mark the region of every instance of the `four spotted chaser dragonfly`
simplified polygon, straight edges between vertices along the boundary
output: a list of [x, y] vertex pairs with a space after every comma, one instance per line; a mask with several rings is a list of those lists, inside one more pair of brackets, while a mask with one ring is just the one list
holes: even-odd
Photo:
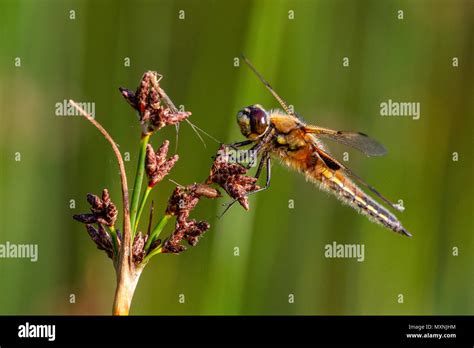
[[389, 206], [399, 211], [403, 211], [403, 207], [391, 202], [344, 165], [328, 153], [321, 141], [328, 139], [354, 148], [369, 156], [380, 156], [386, 154], [386, 149], [380, 144], [363, 133], [355, 132], [337, 131], [307, 124], [292, 110], [255, 68], [245, 56], [244, 60], [279, 103], [283, 110], [266, 110], [259, 104], [248, 106], [238, 112], [237, 119], [241, 132], [248, 140], [229, 145], [234, 148], [238, 148], [253, 144], [251, 149], [261, 158], [256, 173], [256, 178], [260, 176], [262, 169], [266, 166], [266, 185], [253, 193], [263, 190], [270, 186], [271, 157], [280, 159], [283, 164], [303, 174], [309, 181], [319, 184], [320, 188], [334, 194], [342, 201], [360, 212], [374, 222], [378, 223], [395, 232], [411, 237], [410, 233], [403, 227], [397, 217], [363, 191], [355, 182], [364, 186]]

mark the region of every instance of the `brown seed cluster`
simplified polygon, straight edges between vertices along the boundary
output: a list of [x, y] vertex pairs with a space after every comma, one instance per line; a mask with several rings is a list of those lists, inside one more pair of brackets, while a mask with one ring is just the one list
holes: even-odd
[[142, 126], [142, 133], [147, 134], [157, 131], [167, 125], [175, 125], [189, 117], [192, 113], [178, 111], [174, 106], [169, 98], [164, 91], [160, 88], [158, 80], [158, 74], [153, 71], [147, 71], [143, 76], [139, 86], [135, 92], [122, 87], [119, 88], [122, 95], [126, 100], [139, 114], [139, 119]]
[[193, 184], [185, 187], [177, 187], [170, 198], [166, 210], [166, 214], [176, 216], [176, 223], [175, 230], [162, 246], [162, 253], [179, 253], [187, 249], [180, 244], [183, 239], [187, 241], [191, 246], [195, 246], [203, 234], [210, 228], [210, 224], [205, 221], [188, 220], [190, 213], [196, 206], [202, 196], [211, 199], [220, 197], [219, 191], [205, 184]]
[[[115, 225], [118, 213], [118, 211], [115, 205], [110, 199], [109, 191], [105, 188], [102, 193], [102, 198], [92, 194], [87, 194], [87, 199], [91, 206], [91, 213], [74, 215], [73, 218], [82, 223], [86, 224], [86, 228], [91, 238], [100, 250], [104, 250], [111, 259], [114, 255], [113, 248], [113, 244], [110, 236], [105, 229], [104, 225], [111, 227]], [[121, 241], [120, 233], [117, 229], [118, 241], [119, 246]], [[99, 228], [95, 228], [92, 224], [97, 224]]]
[[73, 218], [78, 221], [87, 224], [91, 224], [96, 223], [108, 226], [114, 226], [116, 219], [117, 219], [118, 211], [114, 203], [110, 199], [110, 197], [108, 189], [104, 189], [102, 193], [102, 199], [97, 196], [89, 193], [87, 196], [87, 200], [91, 206], [91, 213], [85, 214], [74, 215]]
[[[190, 218], [190, 214], [202, 197], [213, 199], [221, 196], [219, 191], [209, 185], [216, 184], [222, 187], [233, 199], [237, 201], [247, 210], [249, 209], [248, 194], [259, 189], [256, 178], [246, 176], [247, 168], [237, 163], [230, 162], [226, 152], [226, 145], [221, 145], [211, 169], [210, 175], [204, 184], [193, 184], [184, 187], [180, 186], [175, 189], [168, 202], [166, 215], [176, 217], [175, 231], [165, 240], [157, 239], [145, 250], [150, 233], [136, 232], [132, 245], [131, 255], [133, 263], [137, 265], [141, 263], [147, 254], [161, 246], [161, 253], [179, 253], [187, 249], [181, 243], [184, 239], [190, 246], [195, 246], [203, 234], [211, 227], [207, 221], [198, 221]], [[161, 76], [152, 71], [144, 73], [136, 92], [123, 88], [119, 88], [122, 95], [129, 104], [138, 112], [143, 134], [148, 135], [168, 125], [175, 125], [191, 116], [190, 112], [179, 111], [159, 84]], [[114, 242], [119, 250], [123, 241], [120, 231], [114, 228], [118, 213], [116, 206], [110, 199], [108, 190], [104, 189], [101, 197], [91, 194], [87, 194], [87, 199], [91, 206], [91, 213], [74, 215], [74, 219], [85, 224], [89, 234], [100, 250], [105, 250], [109, 257], [114, 258]], [[169, 149], [169, 141], [165, 140], [155, 153], [151, 144], [147, 144], [145, 160], [145, 170], [147, 174], [149, 187], [153, 187], [161, 181], [168, 175], [178, 159], [178, 154], [167, 158]], [[114, 229], [117, 235], [117, 243], [115, 243]], [[151, 214], [150, 221], [149, 232], [152, 219]], [[110, 227], [110, 233], [105, 227]], [[97, 224], [97, 228], [92, 225]]]
[[257, 179], [253, 177], [246, 176], [247, 169], [243, 166], [237, 163], [229, 163], [226, 153], [226, 146], [222, 145], [218, 151], [215, 160], [211, 169], [210, 175], [206, 182], [209, 184], [211, 183], [215, 183], [222, 187], [230, 196], [239, 202], [244, 209], [249, 210], [248, 193], [259, 189], [260, 187], [256, 185]]
[[169, 173], [179, 158], [177, 154], [174, 155], [168, 159], [166, 159], [169, 147], [169, 141], [165, 140], [159, 149], [155, 153], [151, 144], [147, 144], [146, 153], [145, 166], [147, 175], [149, 179], [148, 186], [151, 187], [155, 186], [158, 183]]
[[132, 250], [132, 258], [133, 262], [137, 265], [142, 261], [145, 256], [146, 252], [144, 248], [149, 236], [148, 234], [142, 234], [142, 232], [138, 232], [135, 236], [133, 243]]
[[91, 238], [97, 245], [98, 249], [103, 250], [107, 253], [108, 257], [112, 259], [114, 255], [111, 237], [105, 230], [103, 226], [99, 224], [97, 230], [92, 224], [86, 224], [86, 228], [88, 233]]
[[177, 224], [174, 232], [165, 243], [162, 249], [162, 253], [173, 253], [177, 254], [181, 252], [186, 250], [186, 247], [180, 244], [183, 239], [187, 241], [191, 246], [195, 246], [198, 242], [200, 237], [210, 228], [210, 224], [206, 221], [202, 221], [190, 220], [181, 225]]

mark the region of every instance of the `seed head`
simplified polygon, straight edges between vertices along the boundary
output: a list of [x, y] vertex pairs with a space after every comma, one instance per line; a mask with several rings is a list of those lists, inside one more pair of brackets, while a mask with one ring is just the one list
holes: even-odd
[[109, 258], [113, 258], [113, 250], [112, 241], [110, 235], [106, 233], [103, 226], [102, 225], [98, 225], [98, 229], [97, 229], [93, 226], [89, 224], [86, 224], [86, 228], [88, 233], [91, 238], [96, 244], [98, 248], [98, 249], [103, 250], [106, 252]]
[[194, 209], [201, 197], [211, 198], [211, 199], [220, 197], [220, 192], [208, 185], [195, 183], [196, 184], [189, 185], [185, 187], [176, 187], [172, 195], [169, 200], [168, 205], [166, 210], [166, 214], [176, 216], [178, 222], [183, 222], [187, 220], [191, 211]]
[[109, 191], [105, 188], [102, 193], [102, 199], [97, 196], [93, 194], [87, 194], [87, 200], [91, 206], [91, 214], [82, 214], [74, 215], [73, 218], [78, 221], [87, 224], [91, 224], [96, 223], [105, 225], [110, 226], [114, 225], [118, 215], [118, 211], [114, 203], [110, 199]]
[[156, 153], [155, 153], [151, 144], [147, 144], [146, 153], [145, 166], [147, 175], [149, 179], [148, 186], [152, 187], [161, 181], [162, 181], [165, 176], [168, 175], [171, 170], [179, 158], [177, 154], [167, 159], [166, 158], [168, 151], [169, 145], [169, 141], [166, 139]]
[[140, 263], [143, 259], [145, 255], [145, 252], [144, 247], [148, 238], [148, 235], [143, 235], [142, 232], [138, 232], [135, 236], [132, 248], [132, 259], [133, 261], [136, 265]]
[[177, 254], [187, 249], [180, 244], [183, 239], [187, 241], [191, 246], [195, 246], [204, 232], [210, 228], [210, 224], [206, 221], [188, 220], [191, 211], [195, 208], [201, 197], [211, 198], [211, 199], [220, 197], [220, 192], [208, 185], [196, 183], [185, 187], [177, 187], [170, 198], [167, 206], [166, 214], [176, 216], [176, 221], [175, 230], [162, 246], [162, 253], [172, 253]]
[[215, 159], [209, 177], [206, 182], [209, 184], [211, 183], [215, 183], [222, 187], [231, 197], [235, 199], [247, 210], [249, 210], [248, 193], [256, 190], [260, 188], [256, 183], [257, 179], [253, 177], [246, 176], [247, 169], [238, 163], [229, 163], [225, 151], [225, 147], [224, 145], [218, 150], [218, 154]]
[[142, 133], [147, 134], [152, 133], [162, 128], [167, 125], [174, 125], [188, 118], [192, 113], [177, 110], [169, 98], [164, 91], [159, 85], [158, 76], [157, 72], [149, 71], [144, 73], [140, 84], [135, 93], [125, 88], [121, 87], [119, 89], [122, 95], [125, 99], [138, 113], [140, 122], [142, 126]]

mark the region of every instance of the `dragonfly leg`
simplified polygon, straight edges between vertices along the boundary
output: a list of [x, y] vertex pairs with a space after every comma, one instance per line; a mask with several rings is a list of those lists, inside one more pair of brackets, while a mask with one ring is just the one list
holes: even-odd
[[[239, 148], [245, 146], [246, 146], [251, 144], [255, 142], [252, 140], [247, 140], [243, 141], [230, 144], [226, 144], [225, 146], [234, 150], [238, 151]], [[245, 165], [239, 162], [236, 162], [248, 169], [252, 166], [253, 166], [254, 161], [252, 157], [252, 161], [245, 166]], [[258, 144], [256, 144], [250, 149], [246, 151], [254, 151]]]
[[238, 142], [226, 145], [224, 145], [232, 148], [237, 149], [239, 148], [250, 144], [254, 142], [251, 140], [247, 140], [239, 142]]
[[223, 204], [223, 206], [227, 206], [226, 207], [222, 213], [218, 216], [219, 219], [223, 217], [226, 212], [232, 207], [235, 202], [237, 202], [237, 199], [235, 199], [230, 202], [225, 204]]
[[[238, 150], [239, 147], [242, 147], [250, 144], [254, 142], [255, 141], [249, 140], [245, 140], [247, 141], [238, 142], [233, 144], [225, 145], [227, 146], [234, 149], [234, 150]], [[257, 154], [260, 150], [262, 146], [260, 142], [259, 142], [246, 151]], [[243, 163], [238, 163], [244, 166], [247, 170], [249, 169], [254, 165], [256, 156], [251, 156], [251, 161], [246, 165], [241, 164]]]
[[265, 155], [265, 157], [260, 161], [255, 178], [257, 178], [258, 179], [261, 173], [263, 166], [264, 162], [266, 166], [266, 182], [265, 186], [256, 190], [247, 193], [246, 195], [249, 196], [256, 193], [263, 191], [269, 188], [271, 179], [271, 159], [269, 155]]
[[[248, 170], [249, 169], [255, 164], [255, 160], [258, 156], [258, 153], [262, 147], [261, 142], [258, 143], [253, 146], [253, 147], [248, 150], [251, 154], [254, 153], [255, 155], [254, 157], [252, 154], [251, 158], [252, 158], [245, 168]], [[261, 170], [262, 164], [262, 160], [261, 160], [258, 167], [257, 174], [258, 175]], [[257, 178], [259, 177], [257, 176], [256, 176]]]

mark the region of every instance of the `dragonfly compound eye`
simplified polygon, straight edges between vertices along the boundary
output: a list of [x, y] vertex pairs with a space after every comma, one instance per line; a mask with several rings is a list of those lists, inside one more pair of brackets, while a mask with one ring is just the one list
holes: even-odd
[[242, 134], [246, 137], [250, 139], [255, 139], [263, 135], [268, 128], [269, 124], [269, 118], [267, 113], [260, 105], [256, 104], [245, 108], [239, 111], [237, 118], [238, 123]]
[[254, 135], [259, 136], [263, 134], [264, 134], [268, 127], [268, 116], [266, 111], [259, 105], [255, 105], [250, 107], [249, 106], [250, 112], [250, 123], [251, 133]]
[[241, 132], [245, 137], [249, 136], [251, 132], [250, 119], [250, 108], [247, 107], [239, 111], [237, 115], [237, 121], [240, 128]]

